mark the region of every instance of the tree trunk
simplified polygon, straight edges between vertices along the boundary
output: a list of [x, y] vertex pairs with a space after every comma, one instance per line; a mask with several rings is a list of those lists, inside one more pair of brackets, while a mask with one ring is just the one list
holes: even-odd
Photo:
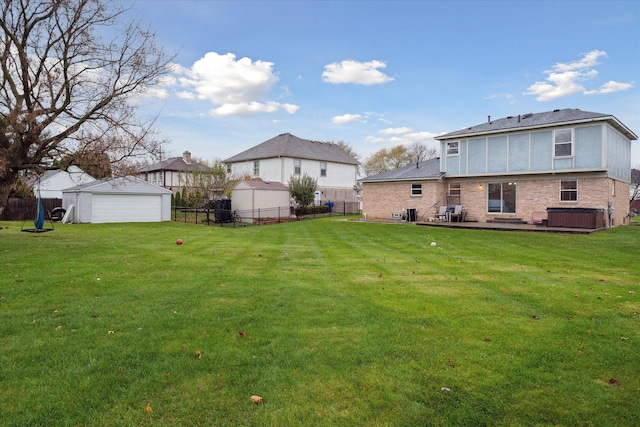
[[7, 204], [11, 189], [17, 175], [17, 172], [10, 168], [8, 170], [0, 171], [0, 216]]

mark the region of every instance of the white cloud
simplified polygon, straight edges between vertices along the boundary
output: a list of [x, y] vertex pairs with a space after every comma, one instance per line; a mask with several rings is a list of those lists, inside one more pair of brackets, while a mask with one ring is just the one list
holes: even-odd
[[599, 73], [593, 67], [599, 64], [598, 59], [607, 56], [606, 52], [598, 50], [594, 50], [586, 54], [578, 61], [567, 63], [556, 63], [551, 70], [546, 70], [544, 73], [548, 75], [545, 81], [535, 83], [528, 88], [524, 95], [536, 95], [536, 100], [541, 101], [548, 101], [571, 95], [578, 93], [587, 94], [602, 94], [611, 93], [623, 90], [627, 90], [633, 86], [633, 83], [621, 83], [610, 81], [597, 90], [588, 90], [581, 83], [597, 77]]
[[[217, 106], [210, 111], [213, 116], [248, 115], [264, 113], [273, 113], [283, 109], [292, 115], [299, 108], [291, 104], [282, 104], [264, 99], [278, 79], [273, 70], [273, 63], [259, 60], [254, 61], [246, 57], [238, 59], [231, 52], [223, 55], [213, 52], [208, 52], [204, 57], [194, 63], [189, 69], [177, 64], [172, 66], [173, 71], [178, 75], [177, 82], [184, 90], [177, 92], [177, 96], [184, 99], [195, 99], [208, 101]], [[283, 86], [285, 95], [289, 95], [288, 88]]]
[[359, 114], [345, 114], [340, 116], [336, 116], [332, 118], [332, 123], [337, 124], [345, 124], [355, 122], [360, 120], [363, 116]]
[[347, 83], [366, 85], [373, 85], [386, 83], [395, 80], [390, 77], [378, 70], [380, 68], [386, 68], [386, 64], [381, 61], [374, 60], [367, 62], [360, 62], [352, 60], [345, 60], [338, 63], [333, 63], [325, 66], [325, 70], [322, 74], [323, 81], [334, 84]]
[[224, 104], [219, 107], [210, 110], [211, 115], [219, 117], [224, 116], [248, 116], [265, 113], [274, 113], [282, 109], [291, 114], [295, 113], [299, 107], [291, 104], [283, 104], [273, 101], [269, 101], [264, 103], [257, 102], [243, 103]]
[[385, 135], [394, 135], [405, 134], [411, 132], [412, 129], [408, 127], [401, 127], [397, 128], [390, 128], [379, 130], [378, 133]]
[[634, 86], [634, 82], [628, 83], [621, 83], [613, 81], [610, 81], [606, 83], [599, 89], [585, 92], [585, 94], [606, 94], [611, 93], [628, 90]]

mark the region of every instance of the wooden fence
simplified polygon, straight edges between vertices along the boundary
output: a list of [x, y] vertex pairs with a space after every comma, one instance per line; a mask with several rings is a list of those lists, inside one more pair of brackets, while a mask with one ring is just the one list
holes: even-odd
[[[9, 198], [7, 205], [0, 216], [0, 220], [9, 221], [22, 221], [31, 219], [35, 219], [36, 214], [37, 200], [34, 196], [29, 198]], [[54, 208], [62, 206], [62, 199], [42, 199], [45, 212], [45, 219], [50, 220], [50, 213]]]

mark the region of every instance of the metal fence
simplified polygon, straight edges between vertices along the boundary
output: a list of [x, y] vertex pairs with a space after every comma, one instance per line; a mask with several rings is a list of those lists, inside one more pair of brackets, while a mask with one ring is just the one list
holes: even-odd
[[177, 222], [234, 227], [252, 225], [264, 225], [295, 221], [302, 219], [359, 214], [359, 204], [356, 202], [334, 202], [333, 206], [330, 212], [322, 213], [313, 213], [297, 217], [294, 213], [293, 207], [288, 206], [284, 207], [264, 208], [249, 210], [231, 210], [225, 209], [203, 208], [172, 207], [172, 220]]
[[[35, 219], [36, 215], [37, 200], [34, 196], [27, 198], [8, 198], [7, 205], [1, 213], [0, 220], [9, 221], [23, 221], [31, 219]], [[45, 217], [48, 221], [50, 218], [50, 213], [54, 208], [62, 206], [62, 199], [50, 198], [42, 198], [45, 213]]]

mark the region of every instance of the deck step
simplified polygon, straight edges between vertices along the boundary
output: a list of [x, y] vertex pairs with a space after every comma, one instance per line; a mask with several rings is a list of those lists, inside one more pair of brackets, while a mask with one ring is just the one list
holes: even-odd
[[487, 222], [492, 223], [497, 223], [516, 224], [527, 224], [527, 221], [521, 218], [503, 218], [497, 217], [495, 218], [487, 221]]

